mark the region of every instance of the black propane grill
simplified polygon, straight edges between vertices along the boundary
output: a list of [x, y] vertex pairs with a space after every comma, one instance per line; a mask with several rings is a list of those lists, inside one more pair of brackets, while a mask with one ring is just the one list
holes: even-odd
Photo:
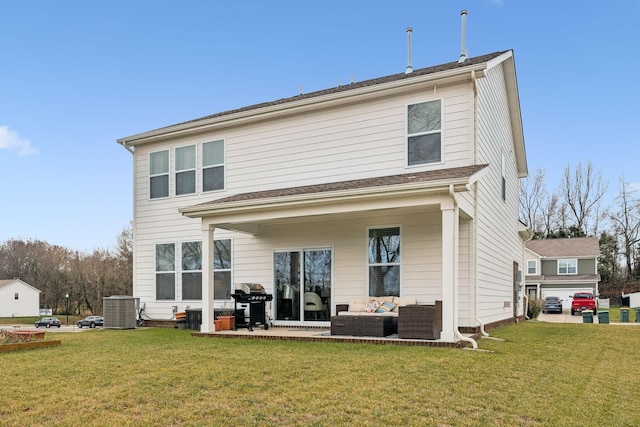
[[[254, 326], [261, 324], [266, 331], [269, 327], [266, 312], [266, 303], [272, 301], [274, 295], [266, 293], [264, 288], [261, 284], [247, 283], [243, 283], [236, 286], [236, 292], [230, 295], [234, 300], [236, 317], [234, 331], [239, 327], [245, 327], [252, 331]], [[249, 309], [248, 317], [245, 317], [247, 305]]]

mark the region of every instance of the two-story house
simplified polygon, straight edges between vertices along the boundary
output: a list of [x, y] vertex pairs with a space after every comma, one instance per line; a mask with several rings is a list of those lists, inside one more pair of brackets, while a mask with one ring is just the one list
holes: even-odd
[[531, 297], [543, 298], [547, 296], [555, 296], [561, 298], [563, 302], [563, 310], [569, 311], [571, 307], [571, 298], [575, 292], [591, 292], [597, 296], [599, 279], [597, 260], [600, 254], [598, 237], [586, 237], [582, 238], [571, 238], [532, 240], [526, 242], [525, 258], [526, 266], [525, 284], [527, 295]]
[[[169, 320], [176, 309], [203, 308], [202, 332], [213, 332], [213, 307], [233, 306], [229, 295], [239, 283], [259, 283], [274, 297], [267, 310], [274, 326], [326, 326], [337, 305], [353, 297], [388, 295], [416, 297], [419, 304], [443, 300], [441, 340], [455, 342], [463, 331], [510, 322], [524, 314], [519, 282], [526, 229], [518, 220], [519, 179], [528, 174], [513, 51], [503, 51], [467, 59], [226, 111], [117, 140], [133, 154], [134, 186], [134, 294], [144, 306], [147, 317]], [[318, 292], [327, 311], [320, 315], [304, 311], [304, 293]]]

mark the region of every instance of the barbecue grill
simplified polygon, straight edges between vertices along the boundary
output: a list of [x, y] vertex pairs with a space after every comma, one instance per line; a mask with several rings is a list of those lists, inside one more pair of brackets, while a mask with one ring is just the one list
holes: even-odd
[[[234, 306], [236, 315], [234, 331], [239, 327], [245, 327], [252, 331], [254, 326], [261, 324], [266, 331], [269, 327], [266, 312], [266, 303], [272, 301], [274, 295], [266, 293], [264, 288], [261, 284], [249, 283], [243, 283], [236, 286], [235, 293], [230, 295], [234, 300]], [[248, 317], [245, 316], [247, 306], [248, 308]]]

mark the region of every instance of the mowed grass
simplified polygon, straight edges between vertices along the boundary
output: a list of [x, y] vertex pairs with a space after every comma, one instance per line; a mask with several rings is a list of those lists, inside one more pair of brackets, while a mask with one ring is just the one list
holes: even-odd
[[61, 346], [0, 354], [0, 426], [46, 425], [137, 426], [335, 426], [339, 425], [448, 426], [511, 426], [640, 425], [640, 411], [636, 410], [640, 395], [640, 327], [631, 325], [557, 324], [531, 321], [490, 331], [492, 335], [505, 341], [482, 339], [479, 344], [483, 351], [405, 346], [191, 337], [190, 332], [167, 328], [124, 330], [90, 330], [79, 333], [48, 332], [46, 337], [63, 340]]

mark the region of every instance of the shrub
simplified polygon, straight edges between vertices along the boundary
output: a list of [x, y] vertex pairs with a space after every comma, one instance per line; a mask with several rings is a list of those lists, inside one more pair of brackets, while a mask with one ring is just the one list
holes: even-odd
[[537, 319], [537, 318], [541, 312], [543, 307], [543, 303], [542, 299], [536, 298], [530, 298], [528, 304], [527, 312], [527, 316], [531, 319]]

